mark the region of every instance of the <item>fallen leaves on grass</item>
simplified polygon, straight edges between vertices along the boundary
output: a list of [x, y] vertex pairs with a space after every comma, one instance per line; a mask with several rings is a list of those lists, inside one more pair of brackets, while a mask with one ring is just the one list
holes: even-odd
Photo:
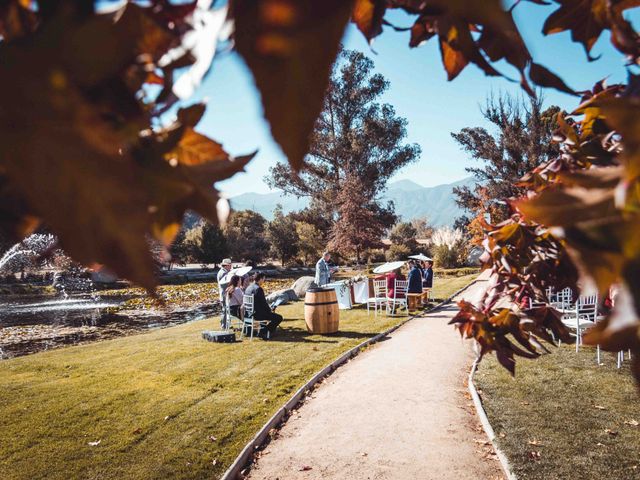
[[96, 440], [98, 441], [94, 441], [88, 442], [89, 447], [90, 446], [98, 446], [101, 442], [101, 440]]
[[528, 445], [537, 446], [545, 446], [542, 443], [535, 439], [534, 440], [530, 440], [526, 443], [528, 443]]
[[594, 408], [601, 410], [607, 410], [606, 407], [599, 405], [594, 405]]
[[617, 436], [618, 434], [618, 432], [614, 430], [608, 428], [603, 431], [611, 436]]
[[208, 440], [212, 442], [218, 441], [217, 440], [217, 438], [215, 436], [211, 435], [209, 437], [208, 435]]
[[624, 424], [627, 425], [635, 427], [639, 426], [640, 424], [637, 420], [633, 419], [631, 420], [625, 421]]
[[531, 460], [537, 461], [541, 459], [541, 453], [537, 451], [530, 451], [528, 455]]
[[307, 465], [306, 465], [299, 467], [299, 471], [308, 471], [312, 470], [312, 467]]

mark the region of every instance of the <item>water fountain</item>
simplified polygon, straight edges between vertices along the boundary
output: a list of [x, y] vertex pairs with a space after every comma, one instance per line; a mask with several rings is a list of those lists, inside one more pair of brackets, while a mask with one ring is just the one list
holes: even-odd
[[48, 234], [32, 234], [6, 251], [0, 259], [0, 274], [6, 272], [14, 273], [36, 265], [43, 257], [46, 254], [54, 249], [57, 243], [57, 239], [54, 235]]
[[174, 306], [163, 309], [140, 305], [125, 309], [120, 306], [133, 295], [116, 294], [100, 295], [92, 279], [92, 272], [75, 263], [58, 248], [56, 236], [47, 234], [33, 234], [12, 247], [0, 257], [0, 278], [9, 279], [22, 293], [0, 295], [0, 360], [65, 345], [111, 338], [155, 328], [165, 327], [208, 317], [217, 312], [214, 304], [196, 305], [185, 308]]

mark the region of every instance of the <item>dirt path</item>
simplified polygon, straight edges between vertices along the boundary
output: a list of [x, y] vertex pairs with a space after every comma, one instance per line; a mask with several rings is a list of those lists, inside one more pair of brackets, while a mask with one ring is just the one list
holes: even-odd
[[[486, 440], [467, 392], [466, 380], [473, 357], [470, 342], [463, 342], [447, 323], [456, 311], [452, 304], [441, 310], [412, 321], [329, 377], [297, 413], [293, 414], [278, 435], [267, 447], [251, 473], [249, 478], [274, 480], [305, 479], [457, 479], [503, 479], [499, 463], [491, 453], [491, 447], [482, 444]], [[462, 295], [468, 299], [477, 294], [478, 283]]]

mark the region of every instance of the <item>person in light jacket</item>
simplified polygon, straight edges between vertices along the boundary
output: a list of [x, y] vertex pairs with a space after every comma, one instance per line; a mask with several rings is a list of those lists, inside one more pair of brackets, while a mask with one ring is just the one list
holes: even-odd
[[226, 258], [222, 260], [220, 268], [217, 274], [218, 289], [219, 293], [219, 297], [221, 304], [222, 309], [222, 313], [220, 321], [222, 328], [226, 328], [227, 322], [226, 297], [225, 292], [229, 284], [230, 279], [226, 278], [228, 274], [232, 267], [232, 262], [230, 258]]
[[331, 274], [336, 270], [329, 266], [329, 262], [331, 258], [330, 252], [325, 252], [320, 260], [316, 264], [315, 284], [319, 287], [321, 287], [331, 282]]

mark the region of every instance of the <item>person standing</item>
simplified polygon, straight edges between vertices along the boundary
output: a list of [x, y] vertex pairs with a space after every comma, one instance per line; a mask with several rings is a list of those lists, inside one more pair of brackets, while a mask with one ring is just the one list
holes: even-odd
[[432, 288], [433, 284], [433, 262], [433, 260], [426, 261], [426, 267], [423, 272], [423, 288]]
[[264, 331], [261, 329], [259, 336], [265, 340], [272, 338], [278, 326], [282, 322], [283, 317], [272, 310], [266, 299], [262, 285], [266, 277], [264, 273], [260, 272], [255, 275], [254, 282], [246, 289], [245, 294], [253, 296], [253, 314], [252, 318], [255, 320], [268, 320], [269, 322]]
[[331, 256], [329, 252], [324, 252], [322, 257], [316, 264], [315, 284], [319, 287], [321, 287], [331, 282], [331, 274], [336, 270], [329, 266], [329, 263]]
[[227, 318], [226, 297], [225, 292], [230, 282], [230, 278], [226, 278], [228, 274], [232, 267], [232, 261], [228, 258], [224, 258], [221, 263], [220, 268], [217, 274], [217, 280], [219, 293], [219, 297], [221, 304], [222, 309], [221, 324], [222, 328], [225, 328], [227, 324]]
[[408, 293], [418, 294], [422, 294], [422, 277], [420, 268], [418, 266], [417, 262], [411, 261], [408, 264], [410, 270], [408, 276]]

